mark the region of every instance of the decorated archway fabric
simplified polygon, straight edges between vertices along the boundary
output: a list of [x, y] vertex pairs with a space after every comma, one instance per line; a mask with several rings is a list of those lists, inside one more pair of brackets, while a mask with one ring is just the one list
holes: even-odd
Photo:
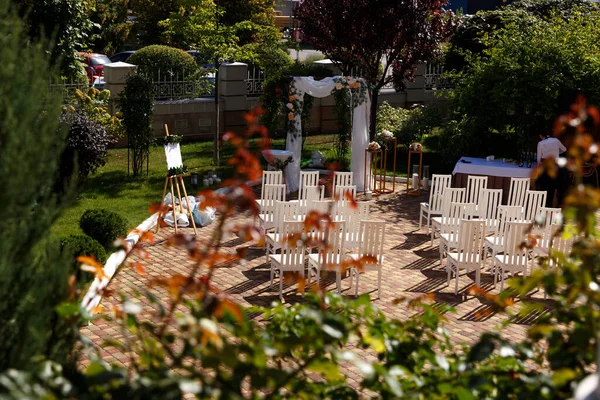
[[317, 98], [323, 98], [331, 95], [334, 91], [347, 89], [350, 97], [350, 105], [353, 109], [351, 145], [351, 170], [353, 174], [353, 181], [359, 191], [363, 190], [365, 163], [365, 151], [369, 142], [368, 130], [369, 122], [370, 101], [367, 82], [361, 78], [335, 76], [316, 81], [313, 77], [294, 77], [290, 85], [289, 102], [287, 103], [289, 120], [294, 122], [289, 124], [287, 136], [286, 150], [293, 152], [293, 160], [286, 168], [286, 183], [288, 192], [293, 192], [299, 189], [299, 181], [301, 157], [302, 137], [301, 114], [304, 95], [308, 94]]

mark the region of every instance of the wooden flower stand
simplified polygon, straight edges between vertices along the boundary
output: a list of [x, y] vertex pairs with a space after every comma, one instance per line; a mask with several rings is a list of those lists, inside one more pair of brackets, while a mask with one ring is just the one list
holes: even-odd
[[392, 145], [391, 147], [393, 150], [393, 167], [392, 184], [392, 188], [386, 187], [387, 181], [387, 156], [390, 149], [382, 149], [383, 153], [381, 163], [381, 167], [379, 173], [379, 187], [377, 190], [378, 194], [384, 194], [393, 193], [395, 190], [395, 185], [397, 146], [397, 140], [398, 139], [394, 138], [387, 141], [387, 146]]
[[[407, 194], [413, 196], [420, 196], [421, 192], [421, 184], [422, 166], [423, 168], [422, 161], [422, 151], [409, 150], [408, 155], [407, 179], [406, 184], [407, 185], [406, 190]], [[419, 163], [418, 182], [416, 188], [410, 188], [412, 180], [411, 163], [411, 157], [414, 153], [419, 156]]]
[[[368, 190], [370, 190], [374, 196], [379, 194], [376, 187], [376, 173], [378, 169], [381, 170], [381, 163], [383, 160], [382, 154], [382, 150], [372, 150], [374, 151], [365, 150], [364, 189], [363, 194]], [[379, 161], [379, 169], [377, 164]]]

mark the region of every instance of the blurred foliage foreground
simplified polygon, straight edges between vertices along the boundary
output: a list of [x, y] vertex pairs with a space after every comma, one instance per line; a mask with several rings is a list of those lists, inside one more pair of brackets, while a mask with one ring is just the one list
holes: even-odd
[[[185, 392], [200, 398], [358, 398], [366, 388], [384, 398], [457, 399], [571, 398], [575, 386], [594, 366], [600, 307], [598, 241], [595, 230], [595, 212], [599, 207], [600, 195], [597, 189], [576, 184], [566, 200], [564, 226], [577, 237], [571, 254], [551, 253], [530, 276], [510, 279], [509, 289], [497, 296], [473, 288], [468, 295], [481, 296], [500, 312], [527, 314], [547, 306], [546, 312], [528, 328], [527, 338], [519, 343], [502, 338], [498, 331], [483, 334], [473, 345], [452, 345], [444, 326], [444, 314], [450, 307], [433, 307], [434, 295], [412, 300], [397, 299], [396, 306], [414, 308], [414, 317], [404, 321], [388, 319], [365, 295], [353, 300], [322, 292], [318, 286], [310, 287], [303, 303], [288, 307], [276, 303], [272, 308], [245, 310], [211, 284], [217, 265], [237, 265], [245, 254], [227, 255], [221, 249], [223, 234], [235, 232], [243, 237], [261, 241], [261, 234], [253, 224], [234, 226], [227, 221], [241, 209], [257, 214], [252, 190], [244, 182], [261, 178], [260, 162], [247, 150], [250, 136], [258, 134], [267, 146], [266, 129], [258, 124], [259, 111], [247, 116], [250, 127], [246, 135], [227, 134], [225, 139], [238, 148], [229, 162], [238, 173], [224, 184], [225, 193], [205, 192], [207, 204], [220, 210], [214, 236], [201, 239], [177, 234], [167, 242], [187, 253], [195, 265], [187, 274], [157, 278], [138, 296], [147, 298], [154, 306], [154, 323], [140, 317], [143, 305], [121, 295], [121, 305], [92, 318], [111, 319], [121, 324], [126, 339], [105, 341], [103, 348], [114, 347], [131, 356], [127, 370], [106, 364], [89, 341], [79, 337], [82, 350], [92, 362], [85, 370], [67, 369], [50, 360], [40, 361], [29, 371], [6, 370], [0, 377], [0, 398], [82, 398], [179, 399]], [[569, 147], [568, 167], [579, 184], [584, 163], [593, 160], [597, 147], [588, 131], [600, 122], [598, 111], [580, 98], [568, 114], [558, 119], [554, 131]], [[76, 326], [91, 318], [76, 300], [81, 295], [73, 284], [71, 300], [57, 307], [62, 318]], [[340, 367], [355, 364], [361, 373], [360, 387], [351, 387]], [[321, 225], [326, 215], [310, 214], [304, 223], [307, 231]], [[378, 361], [371, 363], [362, 360], [348, 345], [377, 354]], [[529, 293], [541, 287], [548, 295], [548, 304], [530, 301]], [[82, 258], [85, 268], [103, 276], [102, 267], [92, 259]], [[265, 322], [260, 325], [248, 318], [248, 312], [264, 312]], [[156, 290], [167, 290], [170, 301], [163, 305], [155, 296]], [[541, 168], [551, 175], [556, 172], [556, 162], [546, 162]], [[523, 246], [533, 246], [536, 238], [531, 235], [524, 239]], [[296, 275], [300, 292], [305, 289], [303, 280]], [[153, 241], [150, 233], [143, 233], [143, 241]], [[310, 240], [306, 234], [288, 240]], [[327, 243], [312, 243], [323, 250]], [[311, 379], [315, 372], [321, 379]]]

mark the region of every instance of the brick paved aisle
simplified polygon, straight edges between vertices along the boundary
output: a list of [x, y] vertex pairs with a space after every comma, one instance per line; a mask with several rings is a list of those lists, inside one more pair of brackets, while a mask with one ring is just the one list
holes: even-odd
[[[482, 300], [466, 295], [468, 287], [474, 284], [474, 272], [467, 275], [463, 271], [459, 283], [459, 296], [454, 295], [454, 285], [446, 286], [446, 270], [440, 267], [438, 241], [432, 247], [424, 229], [418, 231], [419, 202], [426, 200], [425, 195], [417, 198], [394, 192], [374, 200], [371, 207], [372, 218], [386, 220], [385, 259], [382, 278], [382, 299], [376, 299], [377, 272], [367, 272], [360, 277], [360, 293], [370, 293], [373, 302], [390, 318], [407, 319], [416, 312], [403, 305], [393, 305], [392, 300], [402, 296], [412, 298], [428, 293], [435, 293], [436, 302], [449, 304], [456, 308], [456, 313], [446, 313], [448, 320], [446, 327], [454, 342], [472, 342], [484, 331], [497, 329], [500, 323], [506, 320], [506, 315], [489, 313], [491, 306]], [[278, 299], [278, 281], [272, 288], [269, 284], [270, 275], [265, 260], [264, 251], [234, 236], [224, 244], [233, 252], [237, 247], [248, 247], [247, 262], [243, 265], [220, 268], [215, 275], [214, 284], [241, 304], [267, 306]], [[111, 285], [112, 289], [129, 294], [144, 288], [147, 281], [155, 277], [163, 277], [176, 273], [186, 274], [191, 264], [184, 253], [164, 243], [165, 238], [173, 233], [173, 229], [162, 229], [154, 245], [146, 247], [150, 258], [143, 262], [147, 275], [138, 275], [132, 268], [123, 268]], [[121, 335], [118, 327], [108, 322], [99, 320], [81, 330], [97, 345], [105, 338], [119, 339]], [[535, 315], [522, 321], [513, 321], [502, 333], [515, 340], [523, 337], [527, 323], [534, 319]], [[114, 349], [101, 350], [108, 361], [126, 364], [127, 356]], [[296, 285], [284, 287], [284, 294], [287, 303], [301, 302], [301, 297], [295, 294]], [[487, 269], [482, 275], [482, 288], [492, 290], [493, 279]], [[350, 295], [354, 291], [349, 289], [350, 280], [348, 276], [342, 280], [343, 294]], [[335, 291], [335, 277], [332, 273], [326, 281], [328, 291]], [[205, 237], [212, 232], [213, 227], [199, 229], [199, 238]], [[109, 311], [115, 299], [103, 299], [104, 308]], [[371, 355], [362, 354], [367, 361], [375, 358]], [[354, 377], [356, 371], [346, 371], [350, 377]], [[252, 317], [260, 319], [260, 314]], [[151, 318], [150, 310], [146, 317]]]

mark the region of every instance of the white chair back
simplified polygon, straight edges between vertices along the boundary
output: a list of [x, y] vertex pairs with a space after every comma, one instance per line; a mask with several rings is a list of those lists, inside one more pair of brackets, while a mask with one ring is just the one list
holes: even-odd
[[300, 180], [298, 198], [299, 200], [303, 200], [307, 199], [307, 188], [310, 187], [319, 186], [319, 171], [300, 171]]
[[312, 209], [312, 205], [314, 201], [322, 200], [322, 187], [318, 186], [306, 186], [300, 191], [304, 192], [304, 198], [299, 200], [300, 212], [305, 213], [309, 210]]
[[451, 184], [452, 175], [445, 175], [433, 174], [432, 179], [431, 188], [429, 196], [429, 209], [432, 214], [441, 214], [442, 211], [443, 195], [445, 188], [449, 188]]
[[530, 223], [517, 221], [507, 222], [507, 228], [504, 247], [504, 264], [512, 266], [513, 269], [521, 267], [526, 271], [528, 260], [528, 254], [529, 250], [527, 248], [521, 247], [521, 243], [525, 240], [526, 231], [529, 229]]
[[555, 208], [541, 207], [536, 217], [533, 232], [541, 236], [541, 238], [538, 243], [538, 246], [542, 248], [548, 248], [554, 237], [554, 233], [559, 229], [562, 222], [562, 210], [559, 208]]
[[442, 197], [442, 207], [441, 209], [442, 217], [448, 214], [451, 204], [456, 203], [463, 203], [465, 200], [466, 188], [455, 188], [447, 187], [444, 191]]
[[263, 171], [262, 177], [261, 194], [261, 199], [264, 199], [265, 189], [265, 185], [274, 185], [283, 184], [283, 175], [282, 171]]
[[480, 200], [482, 190], [487, 188], [488, 180], [488, 176], [477, 176], [469, 175], [467, 183], [467, 196], [466, 201], [478, 205]]
[[526, 191], [526, 200], [523, 219], [527, 221], [534, 221], [537, 216], [539, 212], [546, 202], [547, 192], [545, 191]]
[[475, 205], [472, 203], [451, 203], [449, 209], [447, 216], [442, 215], [441, 220], [441, 224], [440, 233], [453, 233], [459, 230], [460, 221], [463, 219], [467, 219], [468, 220], [472, 219], [475, 209]]
[[383, 247], [385, 239], [385, 221], [374, 220], [368, 221], [364, 220], [360, 222], [359, 230], [362, 240], [359, 249], [359, 256], [371, 256], [377, 258], [377, 264], [381, 264], [383, 257]]
[[459, 255], [458, 259], [463, 268], [467, 268], [476, 266], [482, 262], [485, 239], [485, 221], [480, 219], [474, 220], [461, 219], [459, 227], [458, 236], [457, 251]]
[[316, 200], [312, 202], [311, 207], [310, 209], [307, 209], [307, 214], [311, 211], [316, 211], [321, 214], [330, 214], [333, 212], [334, 202], [333, 200]]
[[275, 233], [280, 233], [282, 229], [283, 221], [289, 221], [300, 220], [298, 212], [298, 202], [290, 201], [276, 201], [275, 204], [274, 217], [274, 221]]
[[514, 206], [502, 205], [498, 207], [500, 216], [499, 221], [497, 233], [498, 235], [503, 237], [505, 234], [508, 222], [517, 221], [522, 219], [523, 210], [521, 206]]
[[336, 192], [336, 188], [339, 186], [349, 186], [353, 185], [353, 173], [351, 172], [339, 172], [335, 171], [334, 173], [333, 192], [334, 196]]
[[498, 219], [499, 208], [502, 198], [502, 189], [489, 189], [482, 189], [477, 212], [480, 219], [486, 222], [486, 231], [497, 232], [499, 220]]
[[281, 263], [281, 270], [296, 270], [304, 268], [305, 247], [302, 241], [298, 240], [298, 236], [303, 233], [304, 225], [303, 221], [283, 221], [281, 233], [283, 239]]
[[509, 193], [508, 201], [508, 205], [515, 206], [519, 206], [524, 207], [526, 199], [527, 192], [530, 188], [530, 178], [511, 178], [510, 188]]
[[339, 201], [343, 202], [347, 202], [346, 195], [349, 192], [353, 199], [356, 199], [356, 186], [354, 185], [347, 185], [343, 186], [341, 185], [335, 187], [334, 196]]
[[345, 221], [335, 221], [331, 224], [327, 225], [328, 223], [324, 221], [323, 227], [324, 235], [326, 239], [327, 247], [319, 250], [319, 255], [320, 265], [326, 267], [327, 265], [334, 266], [339, 265], [344, 249], [345, 235], [344, 233]]
[[275, 207], [276, 201], [285, 201], [286, 185], [284, 184], [276, 184], [272, 185], [268, 184], [264, 186], [261, 210], [261, 214], [263, 217], [265, 224], [265, 228], [269, 228], [273, 226], [274, 221], [274, 217]]
[[362, 240], [360, 233], [360, 225], [361, 221], [369, 220], [370, 206], [370, 202], [363, 201], [357, 203], [357, 209], [351, 209], [347, 216], [345, 229], [346, 237], [345, 245], [347, 249], [358, 248]]

